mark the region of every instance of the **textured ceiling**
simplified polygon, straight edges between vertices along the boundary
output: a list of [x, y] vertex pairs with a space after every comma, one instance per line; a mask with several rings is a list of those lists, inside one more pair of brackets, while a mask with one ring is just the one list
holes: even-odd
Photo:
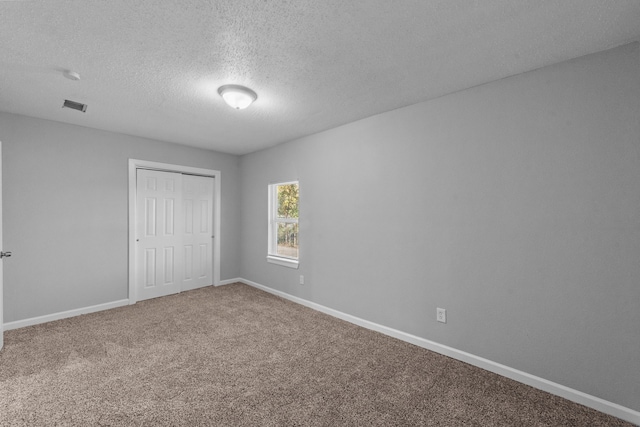
[[[540, 67], [640, 39], [640, 0], [145, 0], [0, 0], [0, 111], [4, 111], [237, 154], [243, 154], [369, 116]], [[225, 105], [216, 92], [219, 85], [243, 84], [258, 92], [258, 101], [247, 110], [237, 111]], [[61, 108], [64, 98], [88, 104], [87, 113]], [[81, 81], [66, 80], [61, 72], [67, 68], [81, 74]]]

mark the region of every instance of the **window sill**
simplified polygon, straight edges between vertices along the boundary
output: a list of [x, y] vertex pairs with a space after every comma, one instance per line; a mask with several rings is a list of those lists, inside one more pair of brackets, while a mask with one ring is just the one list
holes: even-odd
[[296, 269], [298, 269], [299, 264], [299, 260], [274, 256], [272, 255], [268, 255], [267, 258], [267, 262], [286, 267]]

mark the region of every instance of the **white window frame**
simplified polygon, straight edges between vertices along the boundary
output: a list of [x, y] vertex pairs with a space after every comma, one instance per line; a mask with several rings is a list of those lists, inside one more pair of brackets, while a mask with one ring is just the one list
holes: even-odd
[[[299, 181], [287, 181], [270, 184], [268, 186], [268, 244], [267, 261], [274, 264], [296, 269], [299, 267], [300, 251], [297, 258], [289, 257], [277, 254], [277, 232], [279, 223], [295, 223], [299, 224], [299, 218], [278, 218], [277, 213], [277, 190], [278, 186], [293, 184], [297, 185], [300, 192], [300, 186]], [[299, 225], [298, 227], [298, 235], [299, 233]]]

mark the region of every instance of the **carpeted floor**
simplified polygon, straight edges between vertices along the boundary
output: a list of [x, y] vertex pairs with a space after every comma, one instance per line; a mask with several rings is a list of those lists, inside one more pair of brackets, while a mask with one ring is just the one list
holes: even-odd
[[5, 332], [5, 348], [0, 354], [0, 425], [33, 426], [65, 425], [92, 426], [342, 426], [475, 426], [631, 426], [623, 421], [469, 365], [334, 318], [242, 284], [234, 284], [216, 288], [209, 287], [139, 303], [135, 305]]

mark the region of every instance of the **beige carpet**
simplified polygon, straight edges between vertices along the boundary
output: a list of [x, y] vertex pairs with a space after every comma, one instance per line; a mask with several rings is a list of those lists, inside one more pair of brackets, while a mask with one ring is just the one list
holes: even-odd
[[188, 426], [420, 426], [631, 426], [620, 420], [488, 372], [392, 338], [353, 325], [241, 284], [234, 284], [217, 288], [209, 287], [172, 296], [141, 302], [135, 305], [5, 332], [5, 348], [0, 354], [0, 425], [42, 426], [56, 425], [101, 426], [181, 425]]

